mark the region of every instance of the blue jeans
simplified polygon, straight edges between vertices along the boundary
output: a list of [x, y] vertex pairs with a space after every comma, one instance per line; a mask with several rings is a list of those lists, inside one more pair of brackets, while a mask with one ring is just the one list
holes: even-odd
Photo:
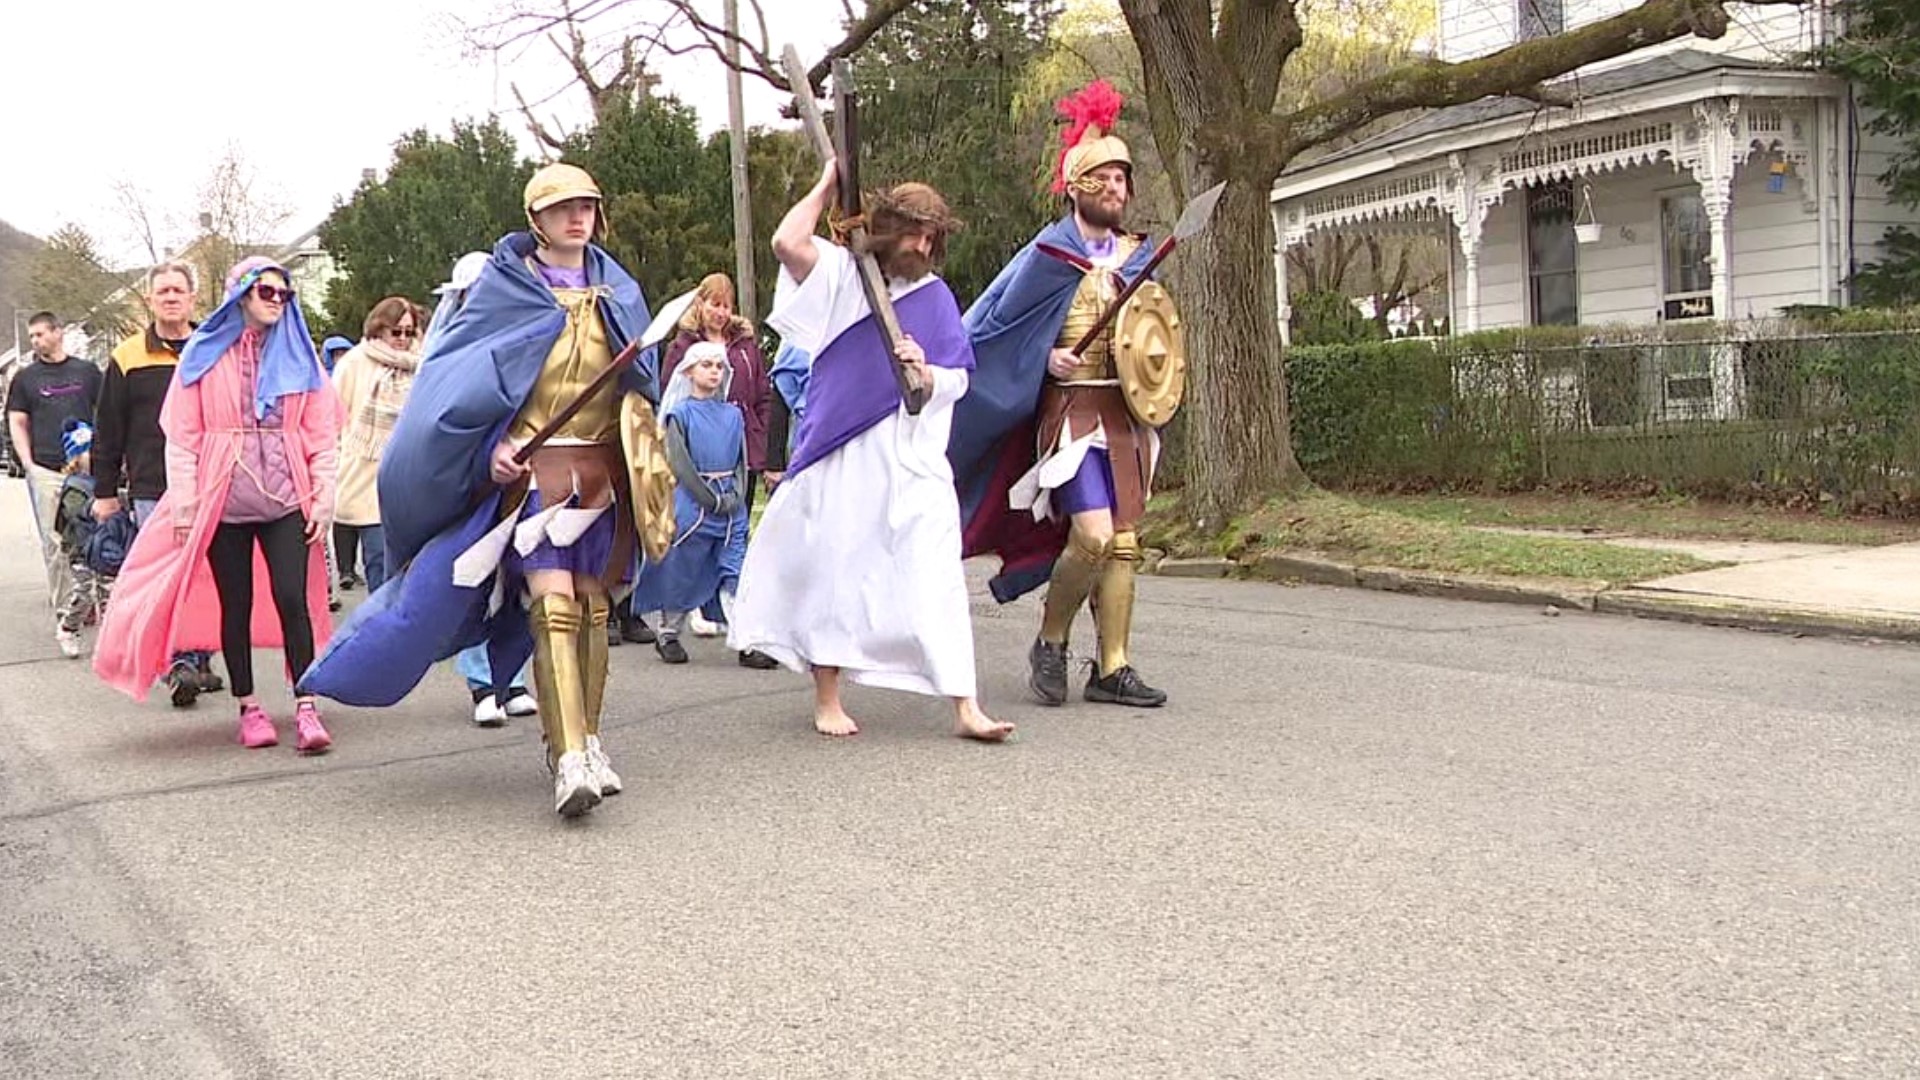
[[[470, 690], [475, 691], [490, 689], [494, 684], [485, 642], [461, 651], [455, 658], [455, 669], [466, 681]], [[511, 682], [511, 686], [524, 687], [528, 684], [530, 661]]]
[[[176, 653], [173, 658], [176, 663], [185, 662], [199, 669], [207, 670], [212, 655], [210, 651], [187, 651]], [[136, 526], [143, 525], [157, 507], [157, 499], [134, 499], [133, 503], [132, 516]]]
[[354, 563], [353, 550], [357, 542], [359, 561], [364, 567], [368, 593], [377, 592], [385, 580], [385, 556], [383, 527], [379, 524], [359, 526], [337, 524], [333, 527], [337, 544], [345, 540], [345, 550], [337, 553], [341, 563], [339, 569], [344, 573], [352, 573]]

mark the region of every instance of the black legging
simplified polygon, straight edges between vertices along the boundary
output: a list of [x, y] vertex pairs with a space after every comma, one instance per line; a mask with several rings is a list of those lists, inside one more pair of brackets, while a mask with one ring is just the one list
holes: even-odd
[[336, 523], [332, 530], [335, 557], [341, 578], [356, 577], [359, 552], [359, 540], [360, 530], [353, 527]]
[[221, 638], [232, 694], [240, 699], [254, 694], [251, 627], [254, 580], [253, 548], [257, 540], [267, 565], [271, 594], [280, 618], [290, 678], [295, 684], [314, 659], [314, 638], [311, 618], [307, 607], [308, 547], [303, 514], [295, 513], [265, 524], [220, 524], [209, 543], [208, 558], [221, 607]]

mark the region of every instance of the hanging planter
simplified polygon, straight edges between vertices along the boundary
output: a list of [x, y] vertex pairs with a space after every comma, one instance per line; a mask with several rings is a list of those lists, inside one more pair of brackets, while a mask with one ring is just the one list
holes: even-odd
[[1602, 227], [1597, 221], [1592, 207], [1590, 185], [1583, 183], [1581, 187], [1581, 205], [1575, 216], [1574, 229], [1576, 241], [1582, 245], [1596, 243], [1601, 239]]

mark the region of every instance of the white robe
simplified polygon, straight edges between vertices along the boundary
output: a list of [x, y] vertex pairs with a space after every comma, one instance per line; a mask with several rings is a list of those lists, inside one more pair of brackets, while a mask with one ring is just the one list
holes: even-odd
[[[813, 666], [840, 668], [859, 683], [946, 697], [975, 697], [975, 662], [957, 496], [946, 450], [954, 405], [968, 390], [968, 372], [930, 366], [934, 392], [917, 418], [902, 408], [779, 485], [751, 539], [729, 621], [729, 645], [738, 650], [756, 649], [798, 672]], [[869, 313], [847, 250], [816, 238], [817, 264], [802, 283], [782, 271], [768, 323], [785, 337], [823, 347]], [[896, 300], [933, 279], [891, 283]]]

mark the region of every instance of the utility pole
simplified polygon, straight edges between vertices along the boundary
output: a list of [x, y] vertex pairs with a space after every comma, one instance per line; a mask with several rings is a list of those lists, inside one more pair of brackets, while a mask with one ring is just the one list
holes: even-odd
[[736, 267], [735, 278], [739, 313], [757, 325], [760, 315], [757, 304], [748, 164], [748, 152], [740, 65], [738, 0], [725, 0], [725, 17], [727, 33], [727, 74], [730, 138], [731, 179]]

